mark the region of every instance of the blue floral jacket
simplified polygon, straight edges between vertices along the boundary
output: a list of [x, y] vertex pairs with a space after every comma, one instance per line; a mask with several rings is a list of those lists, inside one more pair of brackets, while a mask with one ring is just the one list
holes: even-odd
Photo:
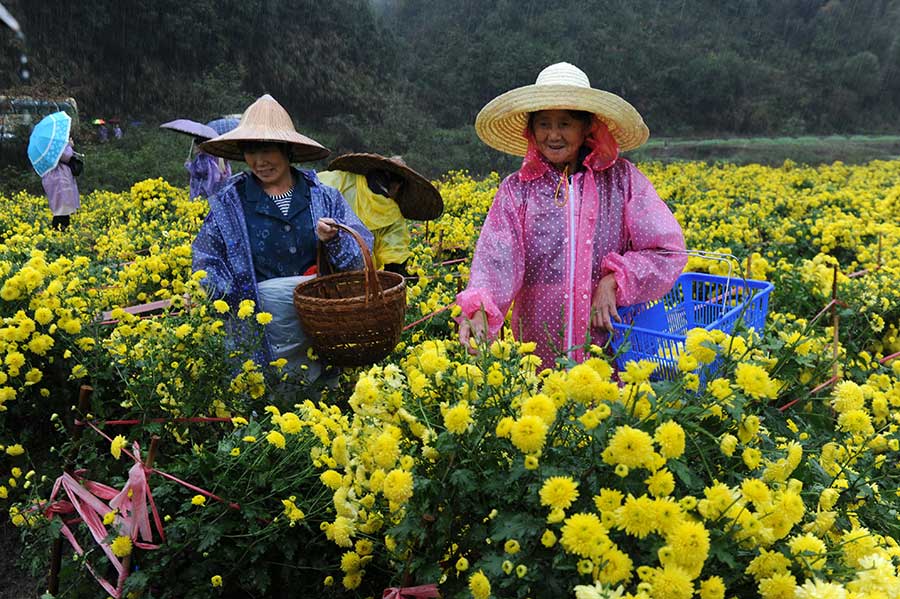
[[[251, 299], [259, 306], [258, 289], [250, 243], [239, 189], [245, 188], [238, 184], [251, 175], [241, 172], [229, 180], [209, 201], [210, 211], [193, 244], [193, 270], [207, 272], [203, 284], [211, 298], [226, 300], [234, 313], [242, 300]], [[294, 177], [303, 177], [309, 188], [312, 223], [317, 222], [319, 218], [331, 218], [352, 228], [360, 234], [371, 250], [373, 237], [371, 233], [351, 210], [339, 191], [320, 183], [314, 171], [293, 169]], [[362, 269], [364, 265], [360, 248], [348, 233], [339, 230], [338, 235], [324, 245], [329, 263], [338, 271]], [[261, 358], [269, 362], [272, 354], [268, 340], [264, 338]], [[231, 326], [232, 334], [242, 334], [237, 327]]]

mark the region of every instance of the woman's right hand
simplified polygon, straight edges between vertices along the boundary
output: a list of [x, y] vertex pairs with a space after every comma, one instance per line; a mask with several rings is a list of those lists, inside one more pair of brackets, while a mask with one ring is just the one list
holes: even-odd
[[603, 329], [610, 332], [614, 332], [613, 321], [622, 322], [616, 307], [616, 298], [617, 284], [614, 273], [610, 273], [603, 277], [598, 284], [593, 294], [591, 309], [591, 326], [597, 328]]
[[321, 218], [317, 221], [316, 230], [317, 237], [320, 241], [325, 242], [329, 241], [335, 237], [339, 230], [336, 225], [337, 224], [335, 220], [331, 218]]
[[471, 319], [462, 320], [459, 324], [459, 342], [468, 350], [470, 354], [477, 354], [478, 349], [471, 345], [470, 340], [474, 339], [477, 343], [487, 339], [487, 317], [483, 310], [479, 310]]

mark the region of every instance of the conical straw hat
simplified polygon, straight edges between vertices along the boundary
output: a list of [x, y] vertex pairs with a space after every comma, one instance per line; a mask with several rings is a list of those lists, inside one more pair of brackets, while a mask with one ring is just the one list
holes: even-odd
[[439, 217], [443, 210], [443, 201], [439, 192], [426, 178], [406, 165], [400, 156], [386, 157], [371, 153], [349, 153], [335, 158], [325, 170], [343, 171], [366, 175], [375, 170], [384, 170], [395, 174], [403, 178], [405, 183], [401, 188], [396, 201], [404, 217], [413, 220], [430, 220]]
[[634, 149], [646, 142], [649, 137], [649, 130], [638, 112], [633, 106], [618, 95], [591, 87], [588, 77], [582, 70], [571, 64], [563, 62], [548, 66], [540, 72], [534, 84], [513, 89], [497, 97], [484, 106], [476, 118], [475, 126], [477, 134], [489, 146], [512, 155], [525, 156], [527, 149], [527, 141], [523, 135], [528, 122], [528, 113], [556, 109], [586, 111], [594, 114], [606, 124], [622, 151]]
[[231, 160], [243, 161], [244, 157], [238, 143], [251, 141], [260, 142], [286, 143], [291, 147], [290, 158], [291, 162], [303, 162], [322, 159], [331, 152], [316, 141], [297, 132], [287, 111], [270, 95], [266, 94], [259, 98], [245, 110], [237, 127], [200, 145], [201, 149], [210, 154]]

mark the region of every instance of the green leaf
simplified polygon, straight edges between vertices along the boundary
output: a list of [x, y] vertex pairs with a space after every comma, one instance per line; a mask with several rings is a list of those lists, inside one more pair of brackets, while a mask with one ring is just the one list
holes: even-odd
[[465, 469], [457, 469], [450, 476], [450, 481], [453, 486], [456, 487], [457, 491], [463, 493], [469, 493], [474, 492], [477, 488], [475, 475], [471, 470]]
[[492, 524], [490, 530], [490, 536], [496, 542], [500, 542], [510, 539], [514, 539], [519, 540], [543, 530], [543, 519], [524, 513], [506, 514], [500, 514], [492, 520]]
[[714, 557], [721, 562], [727, 565], [729, 570], [733, 571], [738, 567], [735, 559], [732, 553], [732, 548], [726, 544], [714, 543], [711, 548], [711, 552]]
[[200, 552], [204, 551], [216, 544], [221, 536], [221, 531], [219, 527], [215, 525], [209, 525], [203, 529], [197, 549]]
[[683, 482], [688, 489], [693, 490], [699, 487], [699, 483], [692, 474], [690, 468], [682, 462], [678, 460], [669, 460], [668, 465], [669, 469], [677, 475], [679, 479]]
[[145, 589], [149, 583], [149, 577], [146, 572], [138, 570], [131, 572], [126, 580], [124, 588], [126, 594], [130, 591], [139, 591]]

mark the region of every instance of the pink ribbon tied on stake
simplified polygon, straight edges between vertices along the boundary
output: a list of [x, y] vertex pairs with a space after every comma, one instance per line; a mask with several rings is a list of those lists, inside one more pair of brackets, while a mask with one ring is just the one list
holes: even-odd
[[[134, 465], [130, 468], [127, 482], [121, 491], [100, 483], [84, 479], [80, 470], [73, 476], [66, 471], [56, 480], [48, 502], [41, 504], [40, 508], [48, 520], [58, 516], [62, 522], [61, 532], [80, 556], [86, 552], [80, 545], [70, 526], [82, 522], [86, 525], [94, 540], [106, 555], [117, 573], [117, 585], [113, 585], [97, 572], [85, 560], [85, 566], [108, 594], [115, 599], [121, 599], [123, 585], [128, 575], [127, 560], [119, 560], [112, 550], [111, 543], [106, 542], [112, 531], [130, 538], [134, 547], [150, 550], [157, 549], [160, 545], [152, 543], [153, 537], [150, 514], [161, 542], [165, 541], [162, 523], [149, 486], [148, 474], [156, 473], [185, 487], [224, 504], [231, 509], [240, 510], [240, 505], [225, 500], [209, 492], [169, 474], [146, 465], [141, 459], [139, 444], [135, 440], [132, 453], [123, 447], [121, 452], [134, 461]], [[88, 426], [112, 444], [113, 440], [93, 423], [76, 420], [76, 426]], [[117, 513], [110, 529], [103, 522], [104, 516], [115, 509]], [[66, 494], [67, 499], [56, 499], [61, 490]], [[68, 514], [76, 517], [65, 519]]]
[[392, 587], [384, 590], [382, 599], [422, 599], [439, 598], [440, 594], [436, 584], [431, 584], [412, 587]]
[[[105, 541], [112, 531], [132, 539], [134, 546], [144, 549], [155, 549], [159, 546], [152, 543], [153, 537], [149, 514], [152, 510], [159, 537], [164, 540], [163, 527], [150, 491], [146, 476], [147, 467], [140, 461], [140, 446], [135, 442], [133, 446], [135, 463], [130, 470], [128, 480], [121, 491], [104, 484], [84, 479], [76, 472], [77, 478], [65, 472], [56, 480], [49, 501], [43, 507], [44, 514], [49, 520], [58, 515], [62, 521], [61, 532], [79, 556], [85, 553], [69, 525], [84, 522], [92, 537], [110, 561], [117, 574], [117, 584], [113, 585], [102, 576], [86, 561], [85, 566], [108, 594], [117, 599], [121, 597], [120, 589], [124, 580], [128, 575], [125, 564], [113, 553], [111, 545]], [[114, 510], [119, 510], [110, 530], [103, 522], [104, 515]], [[55, 499], [62, 489], [68, 499]], [[65, 520], [64, 515], [76, 514], [76, 518]]]
[[[141, 461], [139, 444], [135, 441], [133, 445], [133, 458], [136, 462], [129, 471], [128, 481], [121, 491], [109, 501], [109, 506], [120, 514], [124, 516], [122, 532], [131, 538], [135, 546], [147, 550], [158, 549], [158, 545], [152, 543], [152, 532], [149, 518], [148, 505], [153, 514], [156, 527], [161, 541], [166, 541], [161, 520], [157, 510], [147, 478], [147, 472], [151, 470]], [[143, 541], [139, 542], [138, 535]]]

